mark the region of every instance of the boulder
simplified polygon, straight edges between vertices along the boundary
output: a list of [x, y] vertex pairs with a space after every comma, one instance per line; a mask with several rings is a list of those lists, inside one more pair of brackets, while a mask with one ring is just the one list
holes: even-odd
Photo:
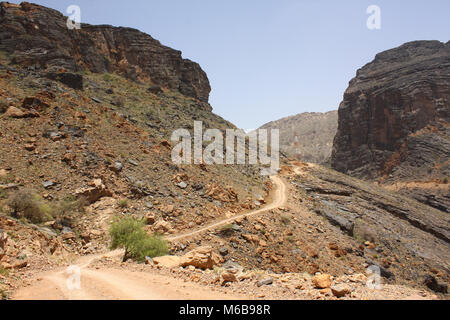
[[226, 271], [221, 275], [222, 281], [222, 286], [226, 284], [226, 283], [233, 282], [237, 282], [238, 280], [235, 273], [234, 273], [230, 271]]
[[313, 283], [315, 287], [315, 288], [322, 289], [330, 288], [331, 284], [331, 276], [328, 274], [320, 274], [313, 277]]
[[219, 264], [224, 261], [221, 256], [213, 251], [212, 247], [208, 246], [203, 246], [195, 249], [189, 252], [183, 256], [181, 266], [185, 267], [189, 266], [193, 266], [200, 269], [213, 269], [214, 266]]
[[73, 73], [65, 72], [55, 73], [57, 72], [49, 72], [51, 73], [47, 73], [46, 77], [52, 80], [60, 82], [65, 85], [71, 88], [78, 90], [83, 90], [83, 77], [82, 75]]
[[24, 118], [39, 117], [39, 115], [37, 112], [29, 111], [23, 111], [13, 106], [10, 106], [4, 114], [5, 117], [20, 119], [20, 118]]
[[346, 295], [351, 293], [351, 291], [352, 291], [350, 286], [346, 284], [339, 284], [337, 285], [331, 286], [331, 290], [334, 296], [338, 297], [339, 298], [343, 297]]
[[178, 256], [160, 256], [162, 257], [157, 257], [153, 258], [153, 263], [156, 265], [161, 266], [167, 268], [175, 268], [181, 266], [182, 258]]
[[165, 233], [170, 232], [172, 229], [172, 225], [168, 222], [164, 220], [159, 220], [154, 224], [153, 229], [155, 232], [159, 232], [164, 234]]

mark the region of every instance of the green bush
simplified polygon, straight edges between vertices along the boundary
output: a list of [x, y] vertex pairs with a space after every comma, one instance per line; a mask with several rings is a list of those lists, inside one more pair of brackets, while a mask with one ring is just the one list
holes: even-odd
[[165, 240], [157, 236], [151, 236], [146, 233], [144, 229], [144, 222], [132, 218], [126, 217], [124, 218], [116, 219], [112, 224], [110, 228], [111, 244], [111, 249], [124, 248], [125, 252], [123, 259], [125, 262], [128, 258], [132, 258], [139, 262], [143, 262], [147, 256], [151, 258], [168, 254], [168, 246]]
[[51, 220], [54, 215], [54, 208], [44, 201], [38, 194], [31, 190], [26, 189], [22, 189], [17, 192], [13, 193], [9, 199], [8, 204], [13, 211], [13, 216], [17, 218], [24, 218], [33, 223], [39, 223]]

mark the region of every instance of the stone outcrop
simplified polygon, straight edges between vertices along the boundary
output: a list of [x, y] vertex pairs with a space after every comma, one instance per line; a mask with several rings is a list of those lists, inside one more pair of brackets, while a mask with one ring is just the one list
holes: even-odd
[[337, 129], [337, 110], [324, 113], [302, 113], [294, 116], [283, 118], [279, 120], [270, 122], [259, 128], [262, 129], [280, 129], [280, 149], [285, 155], [302, 161], [316, 163], [324, 163], [328, 161], [331, 156], [333, 142]]
[[82, 88], [82, 81], [75, 75], [64, 75], [63, 72], [77, 72], [86, 69], [95, 73], [116, 72], [136, 81], [148, 82], [172, 90], [177, 90], [184, 95], [195, 98], [207, 103], [211, 89], [207, 76], [197, 63], [182, 58], [181, 52], [162, 45], [159, 41], [146, 34], [135, 29], [105, 25], [97, 26], [82, 24], [80, 29], [69, 30], [67, 26], [67, 18], [57, 11], [37, 5], [25, 2], [18, 5], [1, 2], [0, 7], [0, 49], [9, 53], [14, 57], [13, 62], [27, 66], [36, 67], [40, 69], [48, 69], [49, 76], [78, 89]]
[[448, 157], [450, 150], [450, 128], [449, 124], [450, 114], [450, 42], [444, 43], [437, 41], [415, 41], [378, 54], [373, 61], [357, 71], [357, 75], [350, 83], [339, 109], [338, 131], [334, 141], [332, 157], [332, 165], [334, 169], [360, 178], [375, 179], [381, 177], [394, 180], [403, 180], [448, 176], [450, 172]]
[[189, 252], [183, 256], [181, 263], [181, 267], [193, 266], [200, 269], [213, 269], [214, 266], [217, 265], [223, 261], [222, 257], [218, 254], [209, 246], [203, 246], [195, 249]]
[[203, 246], [194, 249], [190, 251], [183, 256], [165, 256], [153, 258], [153, 262], [157, 265], [168, 268], [183, 267], [187, 267], [191, 266], [200, 269], [213, 269], [214, 266], [218, 265], [223, 262], [223, 258], [213, 250], [213, 248], [209, 246]]

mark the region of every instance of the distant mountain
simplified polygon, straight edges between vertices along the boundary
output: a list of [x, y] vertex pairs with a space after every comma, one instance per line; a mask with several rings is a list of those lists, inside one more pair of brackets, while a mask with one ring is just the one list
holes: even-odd
[[337, 111], [332, 111], [325, 113], [304, 113], [270, 122], [262, 126], [260, 129], [280, 129], [280, 148], [283, 153], [290, 157], [306, 162], [321, 163], [325, 162], [330, 158], [332, 149], [333, 141], [337, 128]]

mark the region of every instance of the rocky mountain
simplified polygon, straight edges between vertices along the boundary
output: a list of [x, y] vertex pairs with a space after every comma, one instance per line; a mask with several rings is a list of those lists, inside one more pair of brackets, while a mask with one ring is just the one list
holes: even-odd
[[325, 162], [330, 158], [333, 142], [337, 129], [337, 111], [332, 111], [325, 113], [304, 113], [270, 122], [262, 126], [260, 129], [280, 129], [280, 150], [289, 157], [306, 162], [319, 163]]
[[25, 66], [33, 66], [59, 71], [63, 69], [73, 72], [86, 69], [95, 73], [116, 72], [130, 79], [148, 82], [173, 90], [177, 90], [184, 95], [196, 98], [203, 102], [207, 102], [211, 88], [206, 74], [197, 63], [182, 58], [181, 52], [162, 45], [149, 35], [134, 29], [106, 25], [96, 26], [82, 24], [80, 30], [68, 30], [67, 25], [67, 19], [58, 11], [22, 1], [20, 5], [3, 2], [0, 6], [0, 49], [14, 55], [14, 61]]
[[[387, 184], [401, 183], [397, 189], [410, 193], [418, 199], [442, 210], [448, 211], [450, 196], [448, 192], [450, 141], [450, 42], [444, 43], [437, 41], [415, 41], [387, 51], [377, 54], [374, 60], [358, 70], [355, 78], [351, 80], [339, 109], [339, 122], [337, 134], [334, 141], [332, 157], [332, 166], [337, 170], [360, 178], [374, 179]], [[412, 186], [411, 182], [420, 182]]]

